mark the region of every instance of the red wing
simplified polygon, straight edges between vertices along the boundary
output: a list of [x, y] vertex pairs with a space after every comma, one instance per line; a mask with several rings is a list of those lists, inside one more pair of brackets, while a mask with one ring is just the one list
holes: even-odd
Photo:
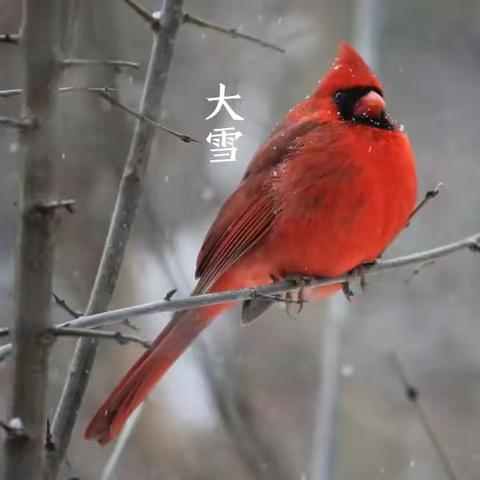
[[250, 164], [240, 185], [223, 206], [208, 233], [198, 256], [196, 275], [200, 280], [195, 290], [196, 293], [203, 292], [224, 272], [241, 257], [261, 238], [269, 231], [278, 213], [278, 206], [274, 206], [269, 179], [272, 168], [292, 153], [289, 147], [297, 143], [299, 138], [305, 135], [313, 129], [319, 126], [318, 122], [308, 120], [288, 127], [279, 126], [272, 135], [260, 148]]
[[206, 238], [198, 256], [196, 276], [201, 276], [200, 280], [195, 290], [197, 293], [205, 290], [225, 271], [247, 251], [261, 238], [267, 233], [273, 223], [275, 214], [271, 197], [268, 191], [259, 191], [249, 195], [248, 186], [243, 182], [227, 201], [219, 213]]

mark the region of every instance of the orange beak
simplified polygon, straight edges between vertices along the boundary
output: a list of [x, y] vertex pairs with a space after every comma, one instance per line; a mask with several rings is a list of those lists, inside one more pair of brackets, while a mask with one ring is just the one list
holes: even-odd
[[376, 91], [371, 91], [360, 98], [355, 105], [354, 110], [354, 116], [363, 116], [373, 118], [379, 118], [384, 111], [386, 105], [384, 100]]

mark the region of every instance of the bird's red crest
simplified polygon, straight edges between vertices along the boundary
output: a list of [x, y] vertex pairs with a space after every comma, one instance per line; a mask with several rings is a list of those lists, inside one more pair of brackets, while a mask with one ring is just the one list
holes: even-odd
[[341, 42], [339, 45], [337, 55], [330, 70], [320, 83], [316, 93], [322, 96], [334, 94], [337, 90], [363, 86], [368, 87], [374, 87], [381, 90], [382, 86], [380, 81], [356, 50], [348, 42]]

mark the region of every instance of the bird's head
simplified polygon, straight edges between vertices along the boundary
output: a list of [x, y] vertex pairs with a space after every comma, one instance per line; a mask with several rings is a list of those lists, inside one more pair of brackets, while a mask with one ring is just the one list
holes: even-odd
[[306, 116], [313, 115], [324, 121], [343, 121], [367, 125], [378, 128], [389, 130], [396, 130], [396, 126], [389, 118], [386, 113], [386, 105], [383, 96], [383, 90], [381, 82], [355, 49], [346, 42], [340, 42], [338, 49], [338, 53], [330, 69], [320, 82], [317, 88], [307, 101], [299, 105], [299, 109], [296, 113], [300, 116]]

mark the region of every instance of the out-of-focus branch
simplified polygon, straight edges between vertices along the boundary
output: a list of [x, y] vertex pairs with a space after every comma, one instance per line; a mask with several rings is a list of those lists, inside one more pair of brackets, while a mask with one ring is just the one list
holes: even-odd
[[28, 120], [21, 118], [10, 117], [0, 116], [0, 125], [7, 127], [12, 127], [18, 129], [24, 129], [24, 128], [29, 126], [31, 124]]
[[[116, 89], [111, 87], [96, 87], [67, 86], [63, 87], [60, 87], [56, 90], [60, 93], [79, 92], [102, 92], [107, 94], [112, 93], [116, 91]], [[0, 97], [6, 98], [23, 94], [23, 89], [8, 89], [6, 90], [0, 90]]]
[[76, 67], [95, 66], [112, 67], [116, 69], [125, 68], [129, 68], [137, 70], [141, 67], [139, 64], [135, 62], [121, 60], [99, 59], [85, 59], [69, 58], [71, 59], [66, 59], [61, 62], [61, 66], [64, 68]]
[[[475, 252], [480, 252], [480, 232], [474, 235], [440, 247], [388, 260], [379, 260], [375, 263], [363, 266], [347, 274], [333, 278], [305, 278], [303, 285], [298, 285], [296, 281], [291, 279], [276, 282], [269, 285], [253, 288], [248, 288], [194, 296], [180, 299], [163, 300], [94, 314], [89, 314], [70, 321], [59, 324], [58, 327], [95, 328], [122, 323], [127, 319], [149, 314], [164, 312], [171, 312], [191, 309], [218, 304], [251, 300], [267, 295], [274, 295], [297, 290], [301, 288], [341, 284], [352, 281], [360, 277], [389, 272], [401, 267], [419, 264], [449, 255], [462, 250], [469, 249]], [[0, 361], [10, 355], [12, 345], [5, 345], [0, 348]]]
[[20, 40], [20, 35], [18, 34], [0, 34], [0, 43], [10, 43], [8, 44], [18, 45]]
[[234, 378], [236, 365], [226, 365], [228, 381], [223, 382], [216, 373], [213, 359], [209, 351], [201, 340], [197, 342], [197, 350], [199, 354], [200, 366], [208, 385], [217, 410], [222, 420], [224, 427], [235, 444], [239, 455], [251, 473], [251, 478], [259, 479], [268, 478], [274, 478], [278, 480], [294, 478], [294, 473], [291, 469], [289, 462], [284, 459], [275, 444], [274, 439], [262, 432], [259, 426], [248, 395], [238, 385]]
[[321, 386], [316, 403], [315, 422], [311, 467], [311, 480], [328, 480], [334, 478], [334, 469], [335, 453], [337, 449], [338, 432], [341, 398], [341, 372], [343, 336], [346, 325], [346, 319], [340, 316], [336, 317], [331, 315], [324, 325], [324, 331], [323, 335], [321, 375], [318, 381]]
[[[110, 303], [116, 284], [133, 223], [142, 194], [143, 186], [154, 134], [154, 126], [138, 118], [119, 188], [115, 206], [101, 260], [85, 314], [92, 314], [106, 309]], [[67, 448], [94, 362], [99, 340], [91, 339], [81, 339], [77, 345], [67, 378], [53, 422], [53, 436], [57, 447], [55, 451], [47, 453], [43, 480], [52, 480], [56, 478]], [[159, 29], [155, 30], [153, 45], [145, 82], [144, 90], [138, 114], [150, 119], [158, 119], [161, 109], [161, 103], [176, 36], [182, 17], [182, 0], [164, 0]]]
[[100, 480], [108, 480], [114, 477], [115, 470], [130, 437], [138, 421], [145, 406], [145, 400], [135, 410], [129, 417], [124, 427], [121, 431], [112, 451], [103, 469]]
[[50, 343], [44, 334], [49, 327], [54, 250], [55, 209], [39, 209], [39, 206], [47, 206], [55, 196], [56, 174], [56, 156], [54, 150], [55, 135], [52, 124], [56, 84], [60, 70], [56, 56], [55, 36], [56, 0], [24, 0], [23, 5], [23, 19], [22, 38], [25, 66], [25, 95], [22, 116], [31, 120], [31, 126], [22, 132], [21, 140], [25, 148], [25, 154], [19, 200], [20, 224], [17, 248], [16, 277], [16, 293], [14, 334], [15, 356], [12, 393], [8, 416], [10, 426], [14, 420], [21, 424], [24, 435], [7, 435], [5, 443], [5, 480], [30, 480], [37, 479], [41, 470], [42, 461], [46, 390], [48, 381], [48, 359]]
[[189, 14], [185, 13], [183, 17], [183, 22], [192, 24], [202, 28], [213, 30], [227, 35], [233, 38], [238, 38], [243, 39], [266, 48], [268, 48], [281, 53], [285, 53], [286, 50], [271, 43], [252, 36], [250, 35], [239, 32], [238, 29], [234, 28], [227, 27], [211, 22]]
[[420, 394], [418, 389], [409, 382], [404, 366], [397, 355], [392, 353], [391, 358], [392, 367], [401, 382], [405, 392], [405, 396], [415, 409], [419, 420], [432, 445], [438, 456], [446, 475], [449, 480], [457, 480], [457, 476], [447, 453], [435, 431], [430, 421], [420, 400]]

